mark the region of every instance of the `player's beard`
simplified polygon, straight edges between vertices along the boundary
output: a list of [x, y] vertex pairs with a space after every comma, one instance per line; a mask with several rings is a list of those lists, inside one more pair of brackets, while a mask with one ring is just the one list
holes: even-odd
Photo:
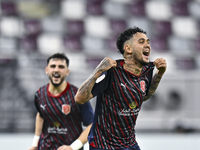
[[51, 82], [53, 86], [57, 87], [62, 84], [65, 79], [64, 77], [62, 78], [61, 79], [59, 83], [54, 83], [51, 77], [49, 75], [50, 82]]
[[147, 62], [143, 60], [141, 60], [140, 63], [144, 66], [148, 64], [150, 62]]
[[148, 62], [142, 59], [144, 59], [142, 56], [139, 60], [138, 58], [139, 58], [135, 53], [134, 58], [136, 60], [143, 66], [147, 65], [149, 62], [148, 60]]

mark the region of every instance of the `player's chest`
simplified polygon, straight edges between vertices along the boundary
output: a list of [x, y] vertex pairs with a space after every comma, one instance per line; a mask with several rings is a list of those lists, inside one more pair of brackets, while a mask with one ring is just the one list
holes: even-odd
[[44, 116], [50, 118], [60, 116], [66, 117], [66, 116], [70, 115], [71, 111], [72, 113], [72, 108], [76, 107], [73, 105], [75, 105], [72, 101], [67, 99], [68, 98], [62, 97], [58, 98], [46, 97], [46, 98], [41, 100], [39, 105], [40, 109]]
[[138, 95], [145, 96], [146, 94], [146, 93], [148, 86], [148, 82], [145, 77], [141, 76], [142, 77], [136, 77], [124, 76], [118, 77], [120, 76], [115, 76], [114, 81], [112, 84], [114, 85], [112, 86], [118, 87], [118, 92], [122, 92], [127, 94], [130, 95], [136, 95], [134, 96]]

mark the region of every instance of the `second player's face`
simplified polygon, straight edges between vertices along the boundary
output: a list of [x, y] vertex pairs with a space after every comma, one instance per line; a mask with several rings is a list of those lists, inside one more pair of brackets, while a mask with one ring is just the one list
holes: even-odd
[[48, 66], [46, 68], [46, 72], [49, 76], [50, 81], [54, 86], [58, 86], [62, 84], [65, 79], [65, 77], [69, 74], [69, 70], [68, 68], [65, 60], [57, 59], [51, 59], [49, 62]]

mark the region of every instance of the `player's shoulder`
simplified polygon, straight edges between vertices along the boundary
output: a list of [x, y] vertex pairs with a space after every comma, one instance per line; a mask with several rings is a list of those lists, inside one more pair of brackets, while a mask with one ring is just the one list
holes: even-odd
[[49, 84], [49, 83], [46, 84], [41, 86], [37, 89], [39, 90], [43, 89], [43, 90], [48, 88]]
[[116, 64], [121, 66], [122, 64], [123, 66], [124, 60], [124, 59], [118, 59], [114, 60], [118, 63]]
[[45, 89], [46, 91], [49, 85], [49, 83], [46, 84], [41, 86], [37, 89], [35, 93], [37, 94], [45, 91]]

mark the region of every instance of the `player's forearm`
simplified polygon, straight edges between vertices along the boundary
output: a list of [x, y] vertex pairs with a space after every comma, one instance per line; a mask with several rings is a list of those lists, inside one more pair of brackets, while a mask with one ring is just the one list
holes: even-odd
[[35, 135], [41, 136], [40, 135], [42, 131], [43, 123], [44, 122], [43, 117], [42, 119], [39, 113], [37, 113], [35, 127]]
[[101, 71], [99, 71], [98, 67], [89, 77], [80, 87], [77, 92], [75, 96], [75, 100], [78, 104], [82, 104], [86, 102], [92, 98], [93, 96], [91, 92], [93, 87], [94, 87], [95, 82], [100, 75], [101, 73]]
[[87, 138], [92, 125], [91, 123], [90, 125], [85, 128], [85, 129], [81, 134], [78, 139], [84, 144], [87, 142]]
[[42, 132], [43, 122], [44, 122], [43, 118], [41, 118], [39, 113], [38, 112], [36, 116], [35, 127], [35, 133], [32, 143], [32, 147], [28, 150], [35, 150], [37, 147], [41, 132]]
[[163, 74], [162, 75], [157, 72], [156, 72], [154, 76], [153, 77], [150, 87], [148, 93], [148, 95], [146, 95], [144, 101], [145, 101], [151, 97], [155, 92], [159, 84]]
[[[73, 150], [77, 150], [83, 147], [86, 142], [87, 142], [87, 138], [91, 127], [92, 125], [91, 123], [90, 125], [86, 127], [86, 129], [81, 133], [82, 134], [78, 137], [79, 138], [74, 141], [72, 141], [74, 142], [70, 144], [71, 149]], [[57, 150], [61, 150], [63, 148], [61, 147]]]
[[75, 101], [80, 104], [82, 104], [86, 102], [92, 98], [93, 96], [91, 92], [95, 83], [95, 82], [100, 75], [104, 72], [108, 70], [112, 67], [116, 67], [116, 61], [112, 60], [109, 58], [105, 57], [96, 68], [94, 71], [86, 81], [82, 84], [77, 92], [76, 96], [75, 97]]

